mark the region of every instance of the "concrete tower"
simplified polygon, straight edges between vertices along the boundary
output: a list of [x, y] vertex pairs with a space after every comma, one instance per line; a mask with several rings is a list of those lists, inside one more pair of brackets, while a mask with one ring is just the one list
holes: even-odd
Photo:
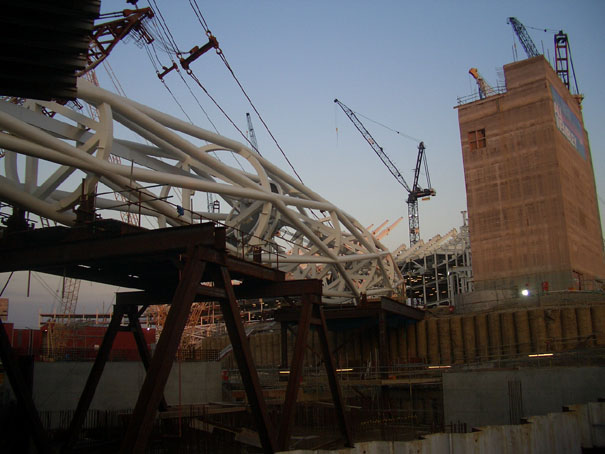
[[590, 290], [603, 286], [605, 275], [605, 263], [602, 233], [590, 150], [578, 99], [572, 95], [543, 56], [505, 65], [506, 92], [489, 95], [483, 99], [458, 106], [458, 113], [465, 175], [475, 290], [521, 290], [527, 287], [531, 292], [573, 289]]

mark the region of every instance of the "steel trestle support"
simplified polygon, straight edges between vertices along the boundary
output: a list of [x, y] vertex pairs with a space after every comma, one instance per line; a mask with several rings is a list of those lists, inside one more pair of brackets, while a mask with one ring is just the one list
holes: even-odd
[[75, 442], [76, 438], [80, 431], [90, 405], [104, 369], [106, 362], [108, 361], [112, 346], [124, 315], [124, 308], [116, 305], [114, 309], [110, 323], [105, 334], [84, 388], [79, 400], [71, 422], [66, 441], [61, 452], [69, 452]]
[[[351, 438], [327, 334], [326, 324], [321, 304], [322, 282], [316, 279], [286, 280], [284, 272], [228, 255], [225, 249], [225, 229], [204, 225], [158, 231], [121, 234], [121, 224], [102, 221], [92, 229], [77, 232], [63, 229], [46, 230], [33, 234], [36, 240], [33, 244], [30, 233], [25, 232], [19, 242], [0, 241], [0, 250], [11, 250], [16, 261], [5, 264], [8, 270], [32, 269], [71, 276], [79, 269], [91, 270], [89, 280], [118, 285], [135, 270], [139, 278], [132, 281], [138, 291], [118, 293], [111, 320], [75, 411], [62, 451], [71, 452], [79, 435], [118, 331], [132, 331], [143, 364], [147, 371], [137, 402], [120, 449], [121, 453], [142, 453], [146, 449], [158, 410], [166, 407], [163, 393], [193, 301], [210, 300], [219, 302], [258, 431], [260, 441], [264, 452], [271, 453], [289, 445], [308, 332], [312, 326], [318, 329], [326, 368], [339, 424], [347, 445], [351, 446]], [[271, 419], [243, 325], [238, 299], [301, 297], [304, 316], [293, 319], [299, 326], [295, 355], [290, 366], [291, 370], [279, 431]], [[0, 325], [0, 353], [15, 393], [27, 416], [29, 429], [40, 453], [51, 449], [34, 404], [12, 355], [12, 350], [2, 325]], [[145, 342], [139, 319], [143, 307], [166, 303], [172, 305], [152, 358]], [[93, 246], [99, 257], [81, 253]], [[287, 367], [287, 355], [282, 354], [282, 366]], [[125, 315], [129, 320], [128, 326], [121, 326]], [[208, 287], [201, 282], [214, 282], [214, 287]], [[231, 279], [237, 279], [242, 284], [234, 286]], [[42, 258], [39, 253], [41, 246], [46, 251]], [[124, 235], [135, 241], [125, 243]], [[178, 231], [184, 232], [186, 239], [179, 237]], [[288, 346], [284, 338], [281, 347]]]
[[156, 414], [162, 401], [163, 391], [168, 378], [184, 327], [187, 321], [196, 292], [206, 265], [200, 258], [201, 252], [199, 247], [188, 248], [187, 259], [169, 311], [152, 359], [133, 412], [120, 453], [144, 453]]
[[[64, 454], [71, 450], [81, 429], [98, 385], [105, 365], [109, 358], [112, 346], [118, 331], [120, 330], [122, 320], [124, 315], [128, 316], [129, 322], [128, 328], [132, 332], [140, 358], [146, 371], [148, 371], [151, 361], [151, 356], [145, 340], [139, 320], [136, 306], [129, 306], [118, 304], [114, 306], [112, 317], [96, 357], [92, 368], [79, 400], [71, 422], [66, 441], [63, 446], [62, 451]], [[163, 411], [167, 408], [166, 402], [162, 394], [159, 408]]]
[[[326, 323], [322, 308], [320, 295], [310, 294], [302, 294], [302, 306], [298, 323], [298, 327], [286, 393], [279, 434], [278, 443], [279, 450], [288, 450], [294, 416], [294, 412], [302, 375], [304, 355], [307, 348], [308, 335], [311, 327], [317, 328], [323, 357], [338, 422], [346, 447], [352, 447], [353, 443], [349, 424], [346, 415], [340, 385], [337, 378], [335, 364], [329, 342]], [[283, 339], [286, 335], [284, 325], [282, 325], [282, 348], [287, 348], [287, 342]], [[287, 361], [282, 358], [283, 363]]]
[[263, 450], [266, 454], [271, 454], [277, 451], [275, 430], [269, 417], [268, 410], [264, 399], [260, 382], [252, 357], [250, 346], [245, 333], [234, 291], [232, 286], [229, 270], [225, 267], [221, 267], [220, 282], [228, 298], [220, 300], [220, 304], [223, 317], [233, 349], [253, 415], [256, 421], [260, 440]]
[[23, 413], [29, 424], [29, 428], [36, 448], [39, 453], [47, 453], [52, 452], [50, 443], [41, 421], [33, 400], [31, 392], [27, 388], [23, 375], [19, 367], [11, 345], [3, 324], [0, 319], [0, 357], [19, 406], [23, 411]]
[[337, 419], [347, 447], [353, 447], [353, 441], [349, 423], [345, 413], [344, 402], [339, 382], [336, 375], [336, 371], [335, 362], [329, 344], [327, 328], [325, 317], [321, 306], [315, 305], [315, 309], [321, 322], [318, 328], [321, 348], [322, 347], [325, 365], [329, 383], [335, 406]]
[[288, 381], [279, 435], [279, 446], [280, 450], [287, 450], [290, 438], [290, 433], [294, 418], [294, 411], [302, 374], [304, 354], [306, 349], [308, 336], [313, 308], [313, 303], [310, 295], [303, 295], [302, 308], [298, 325], [298, 329]]

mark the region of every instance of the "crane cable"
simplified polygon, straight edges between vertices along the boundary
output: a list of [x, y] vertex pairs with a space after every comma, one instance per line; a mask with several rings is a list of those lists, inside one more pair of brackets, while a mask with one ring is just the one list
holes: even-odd
[[384, 124], [370, 118], [364, 115], [354, 111], [355, 114], [364, 118], [369, 121], [374, 123], [387, 129], [393, 132], [417, 143], [421, 141], [421, 140], [414, 137], [401, 132], [390, 127]]
[[[192, 125], [193, 123], [191, 117], [187, 113], [172, 91], [165, 82], [163, 78], [160, 78], [160, 80], [175, 102], [183, 113], [187, 118]], [[144, 46], [146, 52], [153, 66], [157, 73], [159, 73], [159, 69], [154, 60], [150, 50], [148, 46]], [[160, 64], [159, 57], [155, 49], [155, 47], [152, 42], [150, 45], [155, 53], [156, 58]]]
[[[171, 46], [164, 46], [164, 50], [169, 56], [172, 64], [176, 69], [189, 91], [193, 96], [196, 102], [211, 124], [218, 135], [219, 133], [217, 127], [212, 121], [207, 113], [183, 77], [175, 62], [171, 57], [171, 53], [181, 60], [183, 54], [178, 50], [178, 46], [162, 14], [154, 0], [150, 0], [153, 4], [158, 13], [158, 33], [164, 34]], [[236, 126], [234, 122], [205, 88], [201, 84], [193, 74], [191, 70], [185, 71], [190, 75], [203, 90], [206, 94], [223, 114], [231, 123], [245, 140], [249, 141], [244, 133]], [[163, 77], [159, 77], [163, 84], [186, 116], [191, 124], [194, 124], [191, 119], [168, 86]], [[246, 171], [235, 153], [233, 157], [242, 171]], [[157, 74], [160, 74], [159, 69], [155, 63], [149, 51], [147, 51]], [[151, 46], [158, 62], [164, 68], [152, 42]], [[165, 40], [160, 39], [161, 42], [165, 44]], [[215, 153], [215, 157], [220, 160]]]
[[218, 129], [216, 126], [205, 109], [203, 107], [199, 100], [183, 76], [179, 68], [177, 66], [176, 70], [183, 83], [184, 83], [192, 97], [193, 97], [197, 104], [205, 115], [207, 119], [212, 126], [214, 130], [218, 135], [219, 133]]
[[[219, 46], [216, 51], [238, 85], [265, 128], [282, 154], [284, 158], [300, 182], [304, 184], [302, 179], [272, 133], [256, 107], [247, 93], [223, 54], [222, 50]], [[198, 85], [245, 140], [252, 146], [252, 144], [249, 139], [231, 118], [204, 86], [190, 68], [185, 71]], [[163, 16], [154, 0], [150, 0], [158, 12], [160, 25], [169, 39], [172, 49], [180, 59], [182, 55], [173, 37]], [[212, 36], [206, 21], [196, 1], [189, 0], [191, 6], [203, 29], [208, 37]], [[312, 210], [310, 210], [316, 219], [319, 219], [316, 213]], [[234, 156], [240, 166], [239, 160]]]
[[[275, 144], [292, 170], [301, 183], [304, 184], [303, 180], [298, 173], [266, 123], [239, 80], [231, 66], [228, 62], [223, 52], [219, 47], [215, 50], [229, 71], [252, 108]], [[196, 0], [188, 0], [207, 36], [212, 36], [209, 28]], [[194, 78], [192, 70], [190, 75], [195, 79], [205, 92], [206, 91], [195, 77]], [[236, 128], [243, 136], [243, 133], [237, 127]], [[248, 142], [250, 142], [246, 136], [244, 136]]]
[[168, 42], [172, 48], [171, 50], [179, 57], [182, 53], [179, 51], [178, 46], [174, 37], [170, 31], [164, 18], [155, 0], [149, 0], [149, 2], [153, 4], [153, 8], [158, 14], [160, 18], [158, 22], [168, 40]]
[[541, 28], [530, 26], [524, 25], [526, 29], [527, 28], [544, 32], [557, 32], [557, 30], [553, 29], [545, 28]]

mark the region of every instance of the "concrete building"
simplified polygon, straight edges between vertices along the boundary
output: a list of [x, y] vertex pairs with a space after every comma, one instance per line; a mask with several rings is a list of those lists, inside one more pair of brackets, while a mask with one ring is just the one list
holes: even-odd
[[506, 90], [457, 107], [458, 111], [465, 175], [475, 290], [509, 290], [517, 292], [525, 288], [532, 292], [559, 290], [590, 290], [603, 288], [605, 269], [603, 242], [590, 149], [587, 134], [584, 128], [579, 97], [572, 95], [543, 56], [504, 65]]

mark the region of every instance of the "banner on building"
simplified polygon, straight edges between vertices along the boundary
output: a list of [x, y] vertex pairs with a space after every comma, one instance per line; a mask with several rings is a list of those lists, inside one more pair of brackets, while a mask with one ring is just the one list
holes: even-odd
[[584, 134], [582, 125], [578, 118], [554, 87], [551, 84], [551, 89], [553, 100], [556, 124], [558, 129], [575, 148], [585, 160], [586, 158], [586, 149], [584, 141]]

